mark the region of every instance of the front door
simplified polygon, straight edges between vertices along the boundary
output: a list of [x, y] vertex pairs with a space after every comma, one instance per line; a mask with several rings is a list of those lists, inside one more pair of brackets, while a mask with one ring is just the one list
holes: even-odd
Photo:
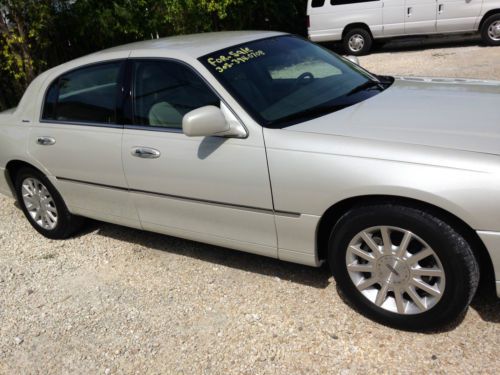
[[455, 32], [462, 32], [473, 31], [480, 15], [483, 0], [438, 0], [437, 29], [438, 33]]
[[422, 34], [435, 33], [436, 31], [437, 4], [436, 0], [405, 0], [405, 34]]
[[262, 130], [250, 132], [247, 139], [208, 137], [189, 138], [182, 133], [182, 117], [190, 111], [208, 105], [222, 106], [228, 118], [238, 121], [209, 86], [192, 68], [174, 60], [150, 60], [132, 59], [130, 63], [132, 75], [132, 96], [130, 102], [130, 124], [125, 126], [122, 151], [125, 174], [144, 229], [233, 248], [277, 258], [277, 243], [270, 184]]

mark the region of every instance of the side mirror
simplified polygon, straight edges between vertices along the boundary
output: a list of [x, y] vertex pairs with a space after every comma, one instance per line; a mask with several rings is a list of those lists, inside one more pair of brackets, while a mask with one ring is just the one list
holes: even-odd
[[349, 55], [350, 56], [345, 56], [346, 59], [357, 65], [360, 65], [359, 59], [355, 56]]
[[223, 103], [221, 103], [221, 108], [214, 106], [207, 106], [196, 109], [186, 114], [183, 118], [182, 125], [183, 133], [189, 137], [205, 137], [212, 136], [229, 137], [244, 138], [248, 135], [245, 129]]

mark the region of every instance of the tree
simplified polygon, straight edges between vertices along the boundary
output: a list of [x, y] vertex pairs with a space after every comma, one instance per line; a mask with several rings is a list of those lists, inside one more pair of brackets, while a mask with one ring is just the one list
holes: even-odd
[[15, 105], [31, 80], [46, 69], [77, 57], [109, 47], [135, 41], [181, 34], [226, 30], [257, 29], [270, 29], [286, 31], [301, 34], [305, 33], [305, 20], [306, 0], [105, 0], [0, 0], [0, 110]]

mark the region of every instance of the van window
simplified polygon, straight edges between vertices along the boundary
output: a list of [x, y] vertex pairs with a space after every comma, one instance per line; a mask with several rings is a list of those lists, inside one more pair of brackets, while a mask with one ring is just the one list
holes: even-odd
[[325, 0], [312, 0], [311, 5], [311, 7], [315, 8], [324, 6]]

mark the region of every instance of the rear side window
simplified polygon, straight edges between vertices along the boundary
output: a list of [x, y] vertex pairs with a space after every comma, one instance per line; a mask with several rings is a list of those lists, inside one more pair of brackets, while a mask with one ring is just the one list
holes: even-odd
[[120, 74], [123, 62], [111, 62], [87, 67], [72, 71], [60, 77], [54, 81], [47, 92], [44, 104], [42, 119], [48, 121], [75, 122], [106, 124], [117, 124], [117, 101], [119, 89]]
[[312, 0], [311, 5], [311, 7], [316, 8], [324, 6], [325, 2], [325, 0]]

